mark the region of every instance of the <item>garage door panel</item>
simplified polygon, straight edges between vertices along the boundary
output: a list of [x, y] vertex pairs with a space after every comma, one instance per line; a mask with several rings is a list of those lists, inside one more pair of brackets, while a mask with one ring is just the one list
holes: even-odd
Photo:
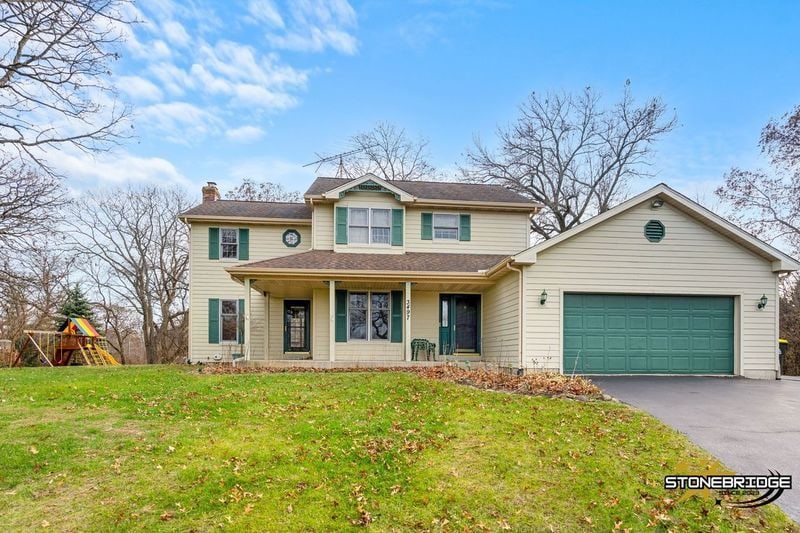
[[575, 294], [567, 293], [564, 297], [564, 369], [587, 373], [710, 373], [731, 374], [733, 370], [733, 297], [704, 297], [686, 296]]

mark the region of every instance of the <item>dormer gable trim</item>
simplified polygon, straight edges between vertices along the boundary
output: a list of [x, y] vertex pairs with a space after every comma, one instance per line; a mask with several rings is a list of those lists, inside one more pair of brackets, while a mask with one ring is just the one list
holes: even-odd
[[368, 173], [322, 194], [322, 199], [335, 201], [345, 197], [348, 193], [359, 192], [367, 192], [391, 194], [398, 201], [402, 203], [409, 203], [413, 202], [417, 199], [405, 191], [378, 177], [373, 174]]

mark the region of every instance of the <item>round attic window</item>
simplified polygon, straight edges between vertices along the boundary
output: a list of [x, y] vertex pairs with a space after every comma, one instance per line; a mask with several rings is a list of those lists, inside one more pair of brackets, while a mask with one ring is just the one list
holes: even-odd
[[660, 242], [664, 238], [665, 234], [665, 227], [661, 221], [655, 220], [650, 220], [644, 227], [644, 234], [647, 239], [651, 242]]

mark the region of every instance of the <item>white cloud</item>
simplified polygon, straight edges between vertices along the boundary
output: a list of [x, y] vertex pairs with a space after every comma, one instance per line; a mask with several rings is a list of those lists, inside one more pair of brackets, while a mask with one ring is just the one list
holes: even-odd
[[297, 104], [297, 99], [288, 94], [276, 91], [269, 90], [262, 86], [253, 84], [237, 84], [235, 87], [235, 98], [231, 101], [238, 105], [252, 105], [271, 110], [284, 110], [292, 107]]
[[274, 3], [270, 0], [250, 0], [248, 4], [248, 14], [257, 22], [262, 22], [278, 28], [283, 28], [285, 24], [283, 19]]
[[72, 182], [85, 182], [94, 186], [101, 185], [117, 185], [127, 183], [152, 183], [178, 185], [187, 185], [189, 181], [172, 163], [165, 159], [157, 157], [138, 157], [126, 152], [118, 152], [105, 154], [95, 157], [88, 153], [59, 151], [47, 160], [59, 172], [69, 177]]
[[268, 42], [277, 48], [303, 52], [320, 52], [329, 47], [342, 53], [351, 55], [356, 53], [358, 48], [358, 40], [348, 31], [357, 25], [357, 18], [354, 8], [345, 0], [305, 0], [290, 3], [291, 21], [286, 30], [282, 32], [269, 31], [266, 36]]
[[191, 145], [211, 134], [215, 134], [222, 130], [224, 123], [216, 114], [192, 104], [185, 102], [172, 102], [151, 105], [140, 110], [139, 115], [145, 120], [146, 126], [163, 134], [167, 140], [178, 144]]
[[173, 20], [168, 20], [162, 24], [162, 29], [167, 40], [176, 45], [184, 47], [191, 43], [191, 38], [181, 23]]
[[263, 129], [257, 126], [246, 125], [236, 128], [229, 129], [225, 132], [225, 136], [231, 141], [244, 143], [256, 141], [263, 137], [264, 133], [265, 133]]
[[119, 76], [116, 80], [116, 86], [124, 93], [134, 100], [149, 101], [160, 101], [163, 96], [161, 89], [151, 81], [139, 76]]
[[[307, 88], [311, 73], [322, 72], [320, 68], [298, 68], [280, 56], [277, 49], [313, 52], [331, 49], [348, 54], [357, 52], [358, 42], [352, 32], [358, 23], [355, 11], [346, 0], [299, 0], [278, 4], [276, 0], [248, 0], [246, 13], [233, 20], [222, 10], [235, 8], [205, 1], [141, 0], [125, 9], [136, 24], [121, 27], [135, 70], [127, 69], [119, 79], [119, 88], [135, 103], [151, 105], [139, 109], [134, 117], [136, 126], [142, 130], [158, 134], [161, 140], [188, 145], [211, 136], [224, 136], [237, 142], [246, 142], [262, 137], [264, 129], [243, 125], [238, 118], [244, 105], [262, 121], [264, 113], [284, 111], [299, 104], [299, 97]], [[258, 47], [239, 41], [236, 31], [242, 21], [259, 27], [268, 34]]]

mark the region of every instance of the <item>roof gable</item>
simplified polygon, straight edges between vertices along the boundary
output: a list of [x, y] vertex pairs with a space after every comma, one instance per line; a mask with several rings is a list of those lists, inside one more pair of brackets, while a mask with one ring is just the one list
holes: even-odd
[[671, 205], [743, 247], [772, 262], [772, 269], [776, 272], [788, 272], [800, 269], [800, 264], [796, 260], [772, 246], [755, 237], [744, 230], [662, 183], [628, 200], [608, 211], [596, 216], [577, 226], [553, 238], [537, 244], [516, 255], [515, 261], [535, 264], [537, 254], [568, 240], [590, 229], [635, 207], [658, 198], [670, 201]]
[[409, 202], [414, 200], [413, 196], [406, 191], [370, 173], [361, 177], [344, 183], [330, 190], [324, 192], [320, 195], [325, 199], [332, 199], [337, 200], [345, 197], [346, 194], [353, 192], [387, 193], [393, 195], [399, 202]]

